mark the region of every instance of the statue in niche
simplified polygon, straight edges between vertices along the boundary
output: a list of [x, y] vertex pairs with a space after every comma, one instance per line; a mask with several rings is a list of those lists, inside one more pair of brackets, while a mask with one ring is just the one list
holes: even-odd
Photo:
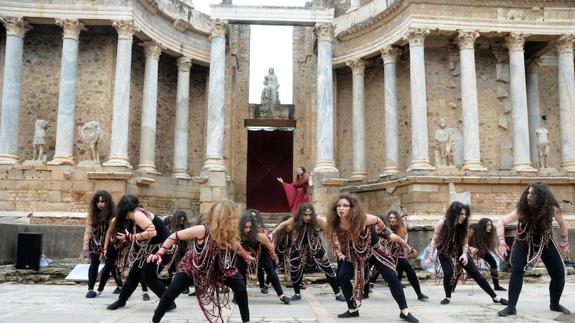
[[447, 127], [447, 123], [442, 117], [438, 122], [438, 127], [435, 132], [435, 159], [436, 167], [454, 167], [453, 161], [453, 157], [455, 148], [455, 143], [453, 135]]
[[45, 162], [47, 158], [47, 154], [45, 153], [47, 141], [47, 129], [49, 125], [48, 121], [44, 119], [37, 119], [35, 123], [35, 129], [33, 141], [33, 160]]
[[96, 121], [89, 121], [81, 127], [80, 134], [81, 138], [87, 150], [86, 156], [89, 156], [89, 158], [85, 158], [85, 160], [100, 161], [98, 149], [98, 145], [101, 138], [101, 129], [99, 123]]
[[264, 88], [262, 91], [261, 98], [260, 117], [265, 118], [269, 118], [273, 116], [275, 111], [279, 108], [280, 103], [279, 96], [279, 85], [277, 77], [274, 72], [274, 68], [270, 67], [268, 73], [264, 78]]
[[547, 162], [547, 158], [549, 150], [549, 144], [548, 129], [542, 126], [541, 126], [536, 129], [538, 156], [539, 159], [538, 164], [540, 169], [548, 168]]

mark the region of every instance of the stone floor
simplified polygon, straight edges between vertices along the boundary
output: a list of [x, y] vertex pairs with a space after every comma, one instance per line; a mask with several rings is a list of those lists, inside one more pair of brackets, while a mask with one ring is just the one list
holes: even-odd
[[[83, 298], [87, 290], [86, 285], [28, 285], [5, 283], [0, 285], [0, 322], [26, 322], [59, 323], [78, 322], [82, 323], [99, 322], [149, 322], [158, 300], [152, 293], [152, 300], [146, 302], [142, 301], [142, 292], [138, 289], [129, 301], [126, 307], [115, 311], [109, 311], [105, 307], [116, 299], [116, 295], [111, 294], [111, 285], [100, 297], [93, 299]], [[422, 322], [491, 322], [551, 322], [556, 321], [575, 322], [575, 315], [562, 315], [548, 310], [548, 285], [544, 283], [531, 283], [524, 286], [518, 307], [519, 315], [511, 318], [498, 318], [495, 313], [503, 306], [493, 304], [488, 296], [475, 284], [468, 283], [459, 285], [449, 305], [439, 305], [440, 300], [444, 297], [442, 287], [432, 282], [423, 285], [423, 290], [431, 299], [426, 303], [417, 301], [413, 290], [408, 285], [405, 291], [408, 303], [413, 313]], [[259, 289], [249, 288], [250, 309], [252, 322], [402, 322], [398, 318], [399, 311], [386, 286], [377, 285], [369, 299], [365, 300], [360, 310], [361, 316], [357, 319], [338, 320], [335, 315], [346, 310], [345, 303], [335, 301], [328, 286], [320, 285], [312, 285], [302, 292], [303, 300], [287, 305], [282, 304], [276, 296], [260, 294]], [[165, 316], [163, 322], [207, 322], [197, 306], [196, 298], [183, 295], [176, 300], [178, 308]], [[575, 283], [570, 282], [566, 284], [562, 304], [575, 311]], [[239, 311], [234, 305], [230, 310], [225, 311], [224, 322], [240, 322]], [[291, 296], [292, 290], [287, 289], [286, 293]]]

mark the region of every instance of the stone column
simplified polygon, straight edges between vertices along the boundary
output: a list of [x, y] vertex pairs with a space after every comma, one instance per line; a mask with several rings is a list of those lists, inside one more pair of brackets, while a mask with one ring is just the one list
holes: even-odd
[[457, 40], [460, 50], [460, 70], [463, 126], [464, 132], [463, 136], [464, 144], [464, 159], [463, 168], [467, 170], [473, 170], [480, 171], [487, 169], [481, 165], [480, 150], [480, 140], [477, 96], [476, 75], [476, 69], [474, 53], [474, 43], [479, 34], [477, 31], [465, 32], [460, 31], [458, 35]]
[[173, 167], [172, 176], [179, 179], [185, 179], [187, 180], [191, 178], [187, 173], [188, 151], [188, 146], [189, 98], [190, 71], [192, 64], [192, 62], [190, 58], [183, 56], [177, 60], [178, 69], [177, 92], [176, 115], [175, 121], [174, 144]]
[[224, 102], [225, 70], [225, 61], [226, 55], [225, 51], [226, 41], [227, 23], [217, 19], [211, 21], [211, 46], [209, 75], [208, 96], [206, 154], [206, 160], [202, 169], [209, 171], [226, 171], [223, 158], [224, 152], [224, 132], [225, 120], [224, 116], [225, 110]]
[[0, 164], [17, 164], [19, 159], [18, 152], [18, 141], [21, 98], [21, 83], [23, 56], [23, 39], [27, 31], [31, 29], [26, 21], [21, 17], [1, 17], [0, 19], [6, 29], [5, 60], [3, 78], [2, 101], [0, 123]]
[[365, 65], [361, 58], [359, 58], [346, 62], [346, 65], [352, 69], [353, 79], [353, 119], [352, 123], [353, 129], [353, 172], [350, 178], [351, 181], [359, 181], [364, 180], [367, 176], [366, 168], [365, 145], [365, 131], [364, 108], [364, 75]]
[[79, 37], [80, 33], [84, 26], [78, 19], [56, 19], [56, 25], [63, 27], [63, 44], [61, 64], [58, 109], [57, 121], [55, 154], [53, 160], [47, 163], [50, 165], [75, 165], [73, 154], [75, 121], [75, 102]]
[[360, 0], [351, 0], [350, 2], [350, 6], [347, 12], [348, 12], [358, 9], [360, 6]]
[[560, 169], [566, 171], [571, 172], [575, 171], [575, 76], [574, 61], [573, 46], [575, 39], [575, 34], [566, 34], [560, 36], [556, 44], [558, 55], [558, 75], [559, 97], [560, 126], [561, 136], [561, 162]]
[[396, 48], [392, 46], [387, 46], [382, 49], [381, 53], [384, 65], [385, 111], [385, 167], [382, 176], [393, 174], [399, 172], [399, 133], [398, 105], [396, 79], [396, 64], [400, 51]]
[[431, 31], [420, 29], [411, 29], [404, 38], [409, 41], [410, 55], [410, 77], [411, 111], [411, 164], [406, 171], [421, 170], [434, 170], [429, 161], [428, 136], [428, 127], [426, 97], [424, 42], [426, 36]]
[[131, 168], [128, 157], [129, 114], [130, 88], [131, 64], [132, 41], [133, 35], [137, 29], [133, 20], [116, 20], [112, 22], [118, 33], [118, 38], [114, 87], [111, 137], [110, 144], [110, 155], [108, 160], [102, 165], [107, 166], [118, 166]]
[[529, 134], [527, 104], [524, 52], [523, 46], [527, 35], [519, 33], [511, 33], [506, 39], [506, 44], [509, 51], [510, 79], [510, 91], [512, 111], [512, 130], [513, 152], [513, 170], [520, 171], [536, 171], [531, 165], [529, 147]]
[[159, 174], [156, 168], [155, 161], [156, 124], [157, 106], [158, 80], [158, 68], [159, 58], [162, 52], [160, 45], [152, 41], [148, 41], [143, 44], [145, 51], [145, 71], [143, 93], [143, 98], [141, 120], [140, 147], [140, 161], [137, 169], [140, 171], [155, 174]]
[[314, 31], [318, 41], [318, 56], [317, 63], [318, 67], [317, 82], [316, 123], [317, 132], [316, 153], [316, 163], [314, 168], [314, 172], [326, 174], [331, 174], [327, 177], [339, 177], [339, 170], [335, 167], [334, 156], [334, 140], [333, 136], [334, 130], [333, 121], [333, 88], [332, 65], [332, 42], [334, 35], [335, 25], [328, 23], [316, 24]]
[[527, 78], [526, 82], [527, 86], [527, 100], [528, 110], [529, 130], [530, 152], [531, 162], [536, 165], [539, 160], [538, 154], [536, 130], [540, 127], [541, 123], [540, 98], [539, 89], [539, 79], [538, 75], [539, 59], [527, 67]]

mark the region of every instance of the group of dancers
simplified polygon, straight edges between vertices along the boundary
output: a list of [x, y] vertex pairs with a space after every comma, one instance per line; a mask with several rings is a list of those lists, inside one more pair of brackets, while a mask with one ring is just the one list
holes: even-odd
[[[358, 199], [350, 194], [342, 194], [333, 199], [326, 218], [318, 216], [310, 203], [300, 203], [293, 214], [275, 227], [269, 235], [257, 210], [248, 210], [242, 214], [238, 206], [229, 200], [223, 200], [214, 204], [197, 225], [189, 226], [185, 215], [179, 210], [166, 225], [160, 218], [142, 207], [134, 195], [124, 195], [115, 207], [109, 194], [103, 190], [95, 193], [87, 220], [83, 252], [91, 257], [87, 298], [96, 297], [102, 292], [111, 271], [120, 289], [118, 299], [106, 308], [114, 310], [124, 307], [139, 283], [151, 289], [160, 299], [152, 318], [152, 322], [160, 322], [166, 312], [176, 308], [175, 299], [193, 286], [198, 304], [209, 322], [222, 321], [222, 309], [228, 305], [230, 290], [243, 322], [250, 322], [246, 284], [250, 274], [257, 276], [262, 293], [267, 294], [266, 275], [280, 301], [286, 304], [301, 300], [302, 278], [308, 267], [323, 271], [337, 301], [347, 302], [347, 310], [337, 317], [344, 318], [358, 317], [362, 300], [369, 297], [369, 282], [381, 275], [387, 283], [400, 311], [399, 317], [409, 322], [418, 322], [417, 318], [410, 312], [400, 280], [404, 271], [420, 302], [430, 300], [422, 291], [417, 277], [407, 257], [416, 251], [407, 242], [408, 234], [400, 212], [392, 210], [384, 218], [366, 213]], [[569, 254], [567, 228], [557, 202], [545, 184], [538, 183], [527, 186], [514, 211], [500, 219], [496, 226], [487, 218], [470, 227], [470, 206], [453, 201], [435, 228], [426, 263], [436, 262], [443, 272], [444, 299], [439, 304], [450, 304], [452, 294], [463, 270], [489, 295], [493, 302], [507, 306], [497, 314], [503, 316], [516, 315], [516, 305], [521, 290], [524, 272], [543, 260], [551, 277], [550, 288], [550, 310], [565, 313], [571, 313], [559, 303], [565, 282], [565, 268], [560, 254]], [[493, 290], [506, 291], [499, 283], [496, 261], [493, 256], [504, 257], [509, 251], [504, 234], [504, 226], [516, 221], [517, 230], [511, 254], [512, 269], [509, 287], [509, 301], [498, 296]], [[285, 296], [276, 270], [278, 266], [283, 266], [292, 283], [294, 293], [292, 297]], [[477, 268], [472, 256], [481, 257], [490, 265], [493, 289]], [[333, 269], [319, 233], [323, 232], [337, 259], [337, 270]], [[558, 221], [562, 241], [557, 246], [551, 232], [553, 218]], [[105, 262], [98, 291], [94, 291], [97, 269], [101, 259]], [[168, 286], [157, 276], [164, 266], [168, 267], [171, 279]], [[119, 272], [129, 268], [126, 280], [122, 283]]]

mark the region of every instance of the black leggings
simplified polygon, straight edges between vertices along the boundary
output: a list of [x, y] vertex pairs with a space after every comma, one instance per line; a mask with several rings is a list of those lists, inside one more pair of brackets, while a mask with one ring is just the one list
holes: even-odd
[[481, 256], [488, 264], [490, 267], [490, 274], [493, 281], [493, 283], [495, 287], [499, 287], [500, 285], [499, 286], [498, 268], [496, 259], [493, 256], [489, 251], [486, 251], [484, 255]]
[[[157, 271], [161, 270], [161, 266], [159, 270], [157, 263], [149, 263], [145, 261], [141, 269], [139, 266], [139, 260], [131, 267], [118, 299], [121, 303], [125, 303], [133, 293], [140, 281], [142, 281], [156, 294], [158, 298], [161, 298], [166, 288], [157, 275]], [[141, 286], [144, 290], [144, 285]]]
[[[295, 294], [300, 294], [301, 290], [301, 286], [303, 279], [304, 264], [302, 264], [302, 260], [303, 260], [300, 256], [299, 250], [293, 249], [290, 258], [291, 266], [292, 266], [300, 269], [296, 271], [290, 270], [290, 274]], [[340, 290], [336, 275], [329, 261], [325, 262], [321, 262], [325, 254], [325, 250], [319, 250], [317, 255], [315, 255], [316, 259], [320, 259], [316, 262], [319, 267], [324, 273], [328, 282], [335, 294], [338, 294]]]
[[[561, 257], [554, 243], [551, 239], [544, 248], [542, 253], [541, 258], [551, 278], [549, 286], [550, 300], [550, 305], [558, 305], [561, 297], [565, 282], [565, 268]], [[512, 268], [509, 286], [509, 306], [514, 308], [517, 303], [522, 287], [524, 272], [524, 268], [527, 263], [528, 243], [524, 241], [516, 241], [513, 247], [511, 257], [511, 262]]]
[[[491, 298], [498, 297], [494, 291], [480, 272], [471, 257], [467, 254], [467, 265], [463, 266], [461, 262], [457, 259], [459, 263], [463, 268]], [[454, 269], [450, 258], [444, 256], [440, 254], [438, 256], [443, 272], [443, 282], [446, 298], [451, 298], [451, 294], [457, 284], [457, 281], [452, 282], [452, 279], [454, 279]]]
[[[401, 310], [407, 308], [407, 305], [404, 293], [396, 273], [394, 270], [386, 266], [376, 259], [372, 257], [369, 262], [373, 265], [382, 276], [387, 283], [390, 289], [392, 295]], [[338, 273], [337, 275], [342, 292], [350, 309], [356, 308], [356, 304], [353, 300], [353, 287], [351, 281], [354, 276], [354, 264], [346, 260], [345, 260], [343, 261], [338, 261]]]
[[[277, 295], [279, 296], [283, 295], [283, 290], [280, 283], [279, 278], [275, 270], [274, 264], [268, 251], [262, 246], [259, 258], [259, 265], [261, 265], [266, 273]], [[247, 284], [248, 267], [242, 257], [238, 257], [236, 263], [237, 261], [237, 267], [244, 280], [244, 284]]]
[[94, 287], [96, 282], [100, 260], [100, 254], [90, 253], [90, 264], [88, 274], [88, 289], [92, 291]]
[[[170, 285], [166, 291], [162, 296], [153, 316], [152, 322], [156, 323], [160, 322], [169, 307], [180, 294], [187, 288], [193, 285], [193, 281], [185, 272], [177, 272], [174, 276]], [[236, 276], [224, 279], [224, 284], [232, 289], [236, 301], [239, 308], [241, 317], [243, 322], [247, 322], [250, 320], [247, 291], [243, 280], [239, 274], [236, 274]]]
[[397, 267], [396, 267], [398, 279], [400, 281], [403, 272], [406, 272], [408, 280], [419, 298], [421, 294], [421, 290], [419, 280], [414, 269], [406, 258], [398, 258], [397, 261]]
[[109, 244], [106, 255], [105, 263], [101, 273], [100, 281], [98, 291], [103, 291], [108, 280], [110, 275], [111, 274], [115, 281], [117, 286], [122, 287], [123, 285], [118, 268], [115, 264], [118, 256], [118, 250], [112, 245], [114, 244]]

